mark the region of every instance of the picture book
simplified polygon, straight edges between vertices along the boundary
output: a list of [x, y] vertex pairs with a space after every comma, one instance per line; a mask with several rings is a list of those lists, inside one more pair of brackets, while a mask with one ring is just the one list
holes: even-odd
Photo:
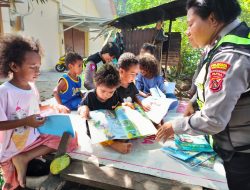
[[185, 134], [181, 134], [183, 135], [175, 135], [174, 140], [176, 145], [179, 149], [189, 151], [206, 152], [213, 152], [213, 150], [209, 143], [207, 141], [205, 137], [206, 136], [201, 135], [197, 136], [193, 136]]
[[150, 90], [151, 96], [148, 97], [142, 100], [142, 104], [145, 105], [150, 105], [151, 107], [150, 111], [146, 112], [146, 114], [151, 121], [157, 124], [159, 124], [164, 117], [167, 113], [169, 109], [169, 108], [173, 108], [177, 106], [178, 104], [178, 103], [177, 99], [167, 98], [166, 99], [166, 95], [157, 87], [158, 88], [151, 88]]
[[75, 134], [75, 128], [80, 125], [84, 126], [84, 120], [77, 115], [69, 114], [52, 114], [54, 115], [49, 115], [45, 117], [45, 123], [41, 126], [38, 129], [41, 134], [47, 134], [59, 136], [62, 136], [64, 132], [68, 132], [73, 138]]
[[161, 150], [171, 156], [175, 157], [184, 161], [185, 161], [193, 157], [198, 155], [199, 153], [200, 155], [200, 152], [184, 151], [181, 150], [176, 147], [166, 146], [162, 148], [161, 149]]
[[215, 160], [216, 154], [215, 152], [201, 152], [187, 151], [179, 149], [176, 145], [172, 145], [168, 144], [169, 145], [165, 146], [164, 147], [160, 149], [167, 154], [169, 156], [173, 158], [187, 166], [192, 168], [198, 166], [200, 166], [208, 168], [212, 168]]
[[127, 106], [118, 106], [114, 111], [108, 110], [96, 110], [90, 112], [90, 120], [88, 120], [88, 124], [92, 143], [98, 143], [103, 142], [108, 140], [119, 139], [131, 139], [155, 134], [157, 131], [154, 126], [152, 122], [146, 117], [145, 113], [143, 114], [141, 110], [136, 109], [134, 110]]

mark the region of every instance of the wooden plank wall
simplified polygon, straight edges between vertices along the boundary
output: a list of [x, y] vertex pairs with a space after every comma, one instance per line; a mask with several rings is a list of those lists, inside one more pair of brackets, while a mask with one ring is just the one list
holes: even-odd
[[[152, 43], [157, 32], [158, 31], [153, 28], [151, 29], [145, 29], [127, 30], [123, 30], [122, 32], [124, 41], [125, 49], [126, 52], [131, 52], [135, 54], [136, 55], [138, 55], [141, 47], [145, 42]], [[166, 66], [178, 66], [180, 63], [180, 58], [181, 38], [181, 34], [178, 32], [175, 32], [171, 33], [171, 40], [168, 48], [168, 41], [167, 41], [163, 43], [162, 54], [162, 65]], [[160, 52], [156, 52], [155, 54], [158, 59], [160, 60]], [[159, 48], [156, 48], [157, 51], [160, 51], [161, 48], [157, 47]], [[158, 46], [160, 45], [162, 44], [158, 44]], [[168, 50], [169, 47], [169, 52]]]

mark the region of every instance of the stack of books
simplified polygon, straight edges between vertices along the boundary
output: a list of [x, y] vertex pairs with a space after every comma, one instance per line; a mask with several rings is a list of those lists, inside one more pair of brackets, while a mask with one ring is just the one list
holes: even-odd
[[194, 136], [183, 134], [185, 135], [175, 135], [174, 142], [176, 143], [172, 144], [169, 144], [161, 149], [164, 152], [169, 156], [192, 168], [198, 166], [206, 167], [209, 168], [213, 168], [213, 166], [216, 156], [216, 154], [211, 147], [204, 136]]

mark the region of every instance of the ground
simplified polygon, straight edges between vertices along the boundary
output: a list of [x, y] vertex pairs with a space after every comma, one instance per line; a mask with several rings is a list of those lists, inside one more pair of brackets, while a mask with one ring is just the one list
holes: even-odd
[[38, 79], [36, 83], [36, 85], [40, 93], [41, 101], [45, 101], [44, 100], [52, 97], [53, 95], [53, 90], [57, 84], [57, 83], [59, 79], [63, 74], [64, 73], [59, 73], [55, 71], [51, 71], [47, 72], [41, 72], [41, 74]]

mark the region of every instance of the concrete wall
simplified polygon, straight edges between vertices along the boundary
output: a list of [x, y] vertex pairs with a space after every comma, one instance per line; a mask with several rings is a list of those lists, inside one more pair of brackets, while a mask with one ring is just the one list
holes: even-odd
[[[57, 61], [61, 51], [60, 44], [61, 42], [59, 32], [58, 9], [58, 2], [49, 0], [46, 4], [37, 4], [34, 0], [33, 4], [34, 8], [30, 15], [23, 16], [23, 31], [17, 31], [13, 28], [11, 28], [10, 23], [10, 18], [8, 9], [5, 8], [3, 11], [3, 17], [4, 33], [14, 33], [21, 34], [25, 36], [31, 36], [39, 40], [41, 44], [44, 49], [44, 56], [42, 60], [42, 65], [41, 70], [53, 70], [54, 66]], [[28, 13], [28, 5], [26, 1], [25, 3], [17, 4], [16, 5], [18, 13], [22, 15]]]
[[62, 8], [62, 14], [66, 14], [79, 15], [86, 16], [99, 17], [100, 15], [97, 10], [92, 0], [74, 0], [74, 3], [72, 3], [72, 0], [62, 0], [63, 7]]
[[[25, 14], [28, 12], [28, 0], [25, 0], [24, 3], [17, 3], [16, 6], [17, 10], [20, 15], [25, 15], [23, 19], [23, 31], [18, 31], [14, 30], [15, 27], [10, 27], [10, 19], [9, 8], [2, 8], [2, 15], [3, 33], [19, 33], [23, 34], [27, 36], [31, 36], [39, 40], [44, 49], [44, 53], [45, 55], [42, 61], [42, 65], [41, 70], [46, 71], [53, 70], [56, 63], [59, 57], [64, 54], [64, 45], [63, 24], [59, 22], [59, 10], [62, 14], [77, 15], [96, 17], [104, 17], [105, 13], [112, 11], [107, 3], [102, 4], [104, 8], [100, 10], [100, 5], [97, 5], [99, 1], [85, 0], [49, 0], [44, 4], [37, 4], [36, 1], [30, 1], [33, 5], [33, 10], [30, 14], [26, 15]], [[95, 37], [99, 32], [87, 32], [92, 29], [90, 29], [84, 32], [88, 33], [84, 36], [86, 36], [85, 43], [87, 46], [85, 51], [89, 55], [98, 52], [102, 47], [104, 42], [104, 38], [100, 37], [94, 41], [91, 38]], [[110, 13], [106, 14], [110, 17]], [[102, 1], [108, 1], [106, 0], [99, 0]]]

